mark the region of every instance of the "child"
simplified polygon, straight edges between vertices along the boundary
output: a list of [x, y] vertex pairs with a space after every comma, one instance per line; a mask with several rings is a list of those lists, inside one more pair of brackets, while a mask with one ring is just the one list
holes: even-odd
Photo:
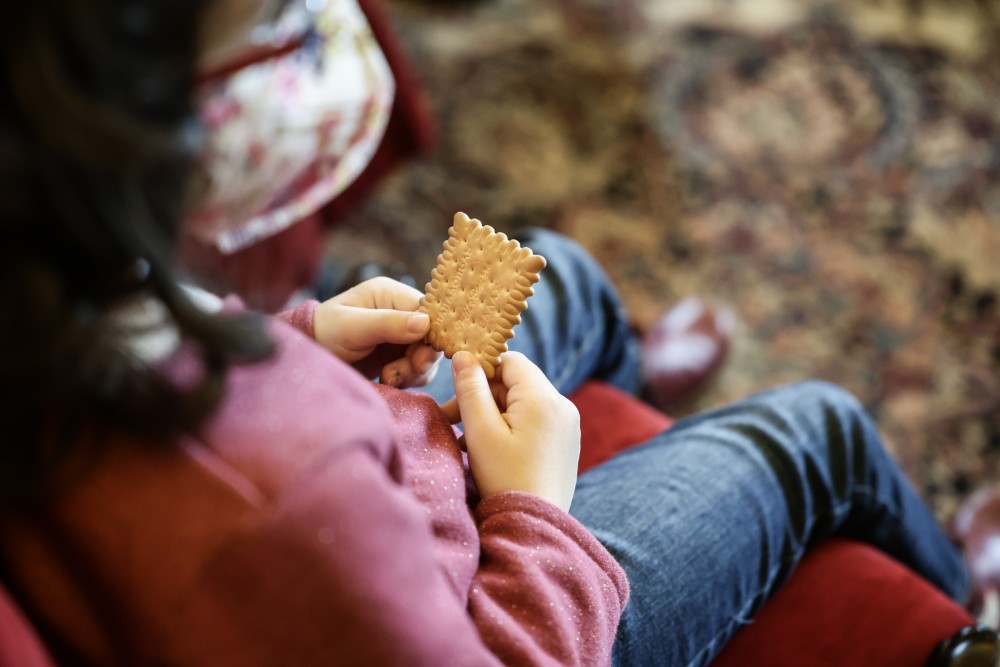
[[[415, 311], [420, 292], [386, 279], [371, 280], [323, 304], [311, 302], [271, 320], [250, 315], [237, 304], [182, 285], [172, 262], [197, 145], [192, 100], [199, 31], [218, 22], [222, 5], [190, 0], [50, 0], [44, 3], [6, 3], [0, 11], [3, 74], [0, 80], [0, 302], [6, 313], [2, 375], [8, 385], [0, 412], [6, 443], [1, 450], [0, 571], [62, 660], [97, 664], [359, 664], [705, 664], [787, 576], [807, 546], [836, 532], [876, 544], [960, 600], [969, 588], [962, 560], [893, 463], [859, 403], [835, 387], [816, 382], [781, 388], [688, 420], [577, 478], [579, 415], [563, 395], [591, 376], [628, 388], [636, 383], [636, 348], [611, 285], [579, 247], [549, 232], [523, 239], [550, 261], [497, 380], [491, 385], [468, 354], [457, 353], [447, 373], [456, 397], [440, 406], [430, 396], [368, 381], [375, 374], [415, 386], [430, 380], [438, 355], [420, 345], [428, 320]], [[257, 3], [245, 2], [246, 13], [225, 20], [237, 42], [257, 21]], [[458, 440], [450, 423], [460, 420], [466, 434]]]

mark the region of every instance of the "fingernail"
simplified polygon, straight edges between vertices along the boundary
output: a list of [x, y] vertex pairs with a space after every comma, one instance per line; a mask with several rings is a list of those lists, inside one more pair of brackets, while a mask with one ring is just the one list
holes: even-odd
[[418, 312], [410, 314], [407, 320], [407, 330], [411, 333], [417, 334], [426, 332], [429, 327], [429, 317], [426, 313]]
[[455, 353], [452, 359], [452, 368], [455, 373], [459, 373], [472, 367], [476, 364], [475, 357], [470, 353], [466, 351], [460, 351]]

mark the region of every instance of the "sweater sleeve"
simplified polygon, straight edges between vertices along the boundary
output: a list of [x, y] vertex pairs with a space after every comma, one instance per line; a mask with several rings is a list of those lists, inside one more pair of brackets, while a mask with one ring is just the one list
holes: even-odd
[[481, 542], [481, 563], [470, 594], [469, 609], [484, 641], [504, 664], [604, 665], [610, 663], [610, 652], [618, 623], [629, 596], [629, 586], [624, 571], [602, 545], [574, 518], [553, 505], [533, 495], [519, 492], [509, 492], [488, 497], [477, 505], [476, 516]]
[[307, 335], [310, 339], [314, 339], [314, 334], [313, 321], [316, 308], [319, 306], [319, 302], [315, 300], [308, 300], [296, 307], [279, 313], [277, 317]]
[[378, 387], [394, 416], [401, 450], [411, 453], [406, 462], [414, 494], [430, 517], [441, 564], [450, 573], [460, 596], [468, 599], [467, 609], [487, 646], [507, 665], [600, 665], [609, 663], [609, 652], [629, 589], [623, 570], [600, 543], [572, 516], [533, 494], [511, 492], [496, 494], [480, 501], [473, 487], [465, 498], [476, 506], [473, 514], [465, 504], [460, 511], [448, 509], [454, 501], [445, 491], [462, 479], [471, 484], [471, 478], [450, 425], [429, 395]]

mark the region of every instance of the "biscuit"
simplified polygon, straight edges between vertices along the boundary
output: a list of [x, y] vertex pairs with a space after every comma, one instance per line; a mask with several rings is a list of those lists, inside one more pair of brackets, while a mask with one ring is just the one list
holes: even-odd
[[455, 214], [454, 221], [420, 303], [420, 311], [429, 314], [430, 326], [425, 342], [449, 358], [462, 349], [471, 352], [481, 364], [488, 378], [493, 378], [500, 363], [500, 355], [507, 350], [507, 341], [514, 336], [513, 328], [521, 321], [520, 313], [527, 307], [526, 301], [534, 292], [532, 287], [546, 263], [545, 258], [479, 221], [460, 212]]

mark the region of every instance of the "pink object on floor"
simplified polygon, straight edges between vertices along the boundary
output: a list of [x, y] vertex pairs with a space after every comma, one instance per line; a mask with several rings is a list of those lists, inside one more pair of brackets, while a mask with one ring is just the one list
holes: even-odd
[[674, 408], [703, 388], [717, 374], [728, 354], [735, 323], [735, 319], [731, 311], [724, 307], [711, 305], [695, 296], [682, 301], [665, 313], [644, 335], [642, 345], [642, 364], [643, 374], [652, 395], [658, 406], [666, 410]]

